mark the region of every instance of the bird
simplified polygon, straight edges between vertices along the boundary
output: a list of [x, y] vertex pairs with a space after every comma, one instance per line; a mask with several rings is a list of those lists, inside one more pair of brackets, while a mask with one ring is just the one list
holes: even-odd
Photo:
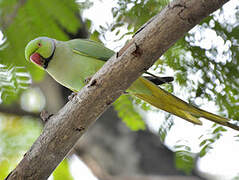
[[[88, 39], [76, 39], [65, 41], [61, 41], [47, 37], [39, 37], [29, 41], [25, 48], [25, 56], [26, 60], [32, 62], [39, 68], [43, 69], [59, 83], [74, 92], [78, 91], [87, 84], [87, 80], [91, 77], [103, 66], [106, 61], [112, 57], [115, 53], [114, 51], [106, 47], [102, 44]], [[194, 124], [202, 125], [202, 121], [198, 118], [204, 118], [213, 122], [239, 130], [239, 127], [229, 122], [229, 119], [206, 111], [184, 101], [174, 95], [159, 87], [159, 85], [167, 82], [171, 82], [174, 78], [166, 77], [149, 76], [147, 77], [141, 76], [126, 90], [127, 94], [134, 96], [148, 103], [157, 108], [177, 116]], [[151, 75], [153, 74], [149, 73], [147, 74]]]

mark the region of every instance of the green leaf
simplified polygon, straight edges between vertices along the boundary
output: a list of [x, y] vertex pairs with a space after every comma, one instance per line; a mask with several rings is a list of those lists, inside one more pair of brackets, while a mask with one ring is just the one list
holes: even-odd
[[100, 33], [99, 32], [95, 30], [90, 36], [90, 39], [94, 41], [101, 42], [100, 38], [99, 40]]
[[199, 146], [201, 147], [202, 146], [206, 144], [208, 140], [206, 139], [202, 141]]
[[69, 165], [69, 161], [66, 159], [64, 159], [54, 171], [53, 174], [54, 180], [72, 180], [74, 179], [71, 174], [70, 172]]
[[9, 104], [14, 100], [16, 100], [17, 99], [19, 94], [25, 89], [28, 88], [31, 83], [31, 77], [26, 68], [18, 66], [19, 67], [9, 66], [9, 67], [0, 64], [0, 103]]
[[209, 145], [211, 144], [208, 144], [204, 146], [201, 150], [199, 156], [201, 157], [205, 156], [207, 152], [211, 149], [213, 148]]
[[20, 117], [11, 115], [7, 115], [0, 113], [0, 124], [1, 122], [0, 131], [0, 145], [1, 149], [0, 154], [0, 179], [4, 179], [10, 171], [14, 169], [28, 149], [29, 149], [32, 144], [40, 134], [42, 127], [38, 120], [27, 117]]
[[177, 150], [175, 153], [175, 162], [176, 168], [186, 173], [187, 174], [191, 174], [193, 167], [194, 169], [195, 161], [194, 156], [195, 156], [194, 154], [190, 152], [190, 147], [184, 145], [176, 147], [178, 149], [183, 148], [186, 150]]
[[228, 130], [221, 126], [218, 127], [211, 133], [215, 134], [225, 131], [226, 131]]
[[5, 179], [10, 172], [11, 170], [11, 164], [8, 159], [6, 159], [2, 160], [4, 159], [0, 160], [0, 179]]
[[124, 95], [121, 96], [121, 97], [116, 100], [113, 104], [114, 107], [117, 112], [118, 115], [129, 128], [134, 131], [140, 130], [144, 130], [145, 128], [145, 124], [138, 112], [135, 109], [131, 99], [130, 96]]
[[159, 134], [161, 142], [165, 142], [164, 141], [168, 133], [171, 129], [174, 124], [174, 123], [170, 115], [168, 115], [170, 116], [166, 118], [163, 122], [159, 129]]
[[225, 128], [216, 124], [214, 124], [208, 133], [209, 134], [205, 134], [200, 137], [201, 138], [203, 138], [205, 136], [206, 138], [200, 143], [200, 147], [202, 148], [200, 151], [200, 157], [202, 157], [206, 155], [206, 153], [210, 151], [210, 149], [212, 149], [214, 143], [222, 136], [222, 132], [228, 131]]

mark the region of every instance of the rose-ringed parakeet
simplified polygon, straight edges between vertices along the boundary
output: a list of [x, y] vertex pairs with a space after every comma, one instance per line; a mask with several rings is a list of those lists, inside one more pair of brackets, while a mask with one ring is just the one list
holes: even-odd
[[[32, 62], [46, 71], [59, 83], [73, 91], [79, 91], [86, 83], [86, 79], [93, 76], [102, 66], [115, 52], [105, 47], [100, 43], [84, 39], [76, 39], [64, 42], [46, 37], [39, 37], [29, 42], [25, 49], [25, 55], [26, 59]], [[133, 83], [127, 91], [130, 95], [133, 95], [141, 99], [158, 108], [173, 114], [195, 124], [201, 124], [203, 123], [197, 118], [202, 117], [217, 123], [227, 126], [231, 126], [227, 119], [195, 107], [187, 103], [180, 99], [157, 86], [157, 85], [144, 77], [140, 77]]]

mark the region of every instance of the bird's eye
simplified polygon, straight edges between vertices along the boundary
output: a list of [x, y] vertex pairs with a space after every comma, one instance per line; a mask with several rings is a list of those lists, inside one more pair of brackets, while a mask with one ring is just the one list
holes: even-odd
[[38, 47], [41, 47], [43, 45], [40, 43], [38, 43]]

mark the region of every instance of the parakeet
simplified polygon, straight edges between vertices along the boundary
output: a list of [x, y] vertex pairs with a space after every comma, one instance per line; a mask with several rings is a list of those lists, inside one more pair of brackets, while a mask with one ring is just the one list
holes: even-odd
[[[115, 52], [107, 48], [100, 43], [85, 39], [77, 39], [66, 41], [60, 41], [46, 37], [39, 37], [29, 42], [25, 49], [25, 56], [27, 60], [32, 62], [49, 73], [57, 82], [70, 89], [73, 91], [78, 91], [86, 84], [86, 80], [94, 75], [110, 57], [114, 55]], [[231, 127], [231, 124], [229, 123], [227, 118], [221, 117], [193, 106], [164, 90], [158, 86], [151, 80], [141, 76], [127, 90], [128, 94], [135, 96], [158, 108], [173, 114], [186, 120], [192, 123], [201, 125], [203, 123], [197, 118], [201, 117], [223, 125]]]

